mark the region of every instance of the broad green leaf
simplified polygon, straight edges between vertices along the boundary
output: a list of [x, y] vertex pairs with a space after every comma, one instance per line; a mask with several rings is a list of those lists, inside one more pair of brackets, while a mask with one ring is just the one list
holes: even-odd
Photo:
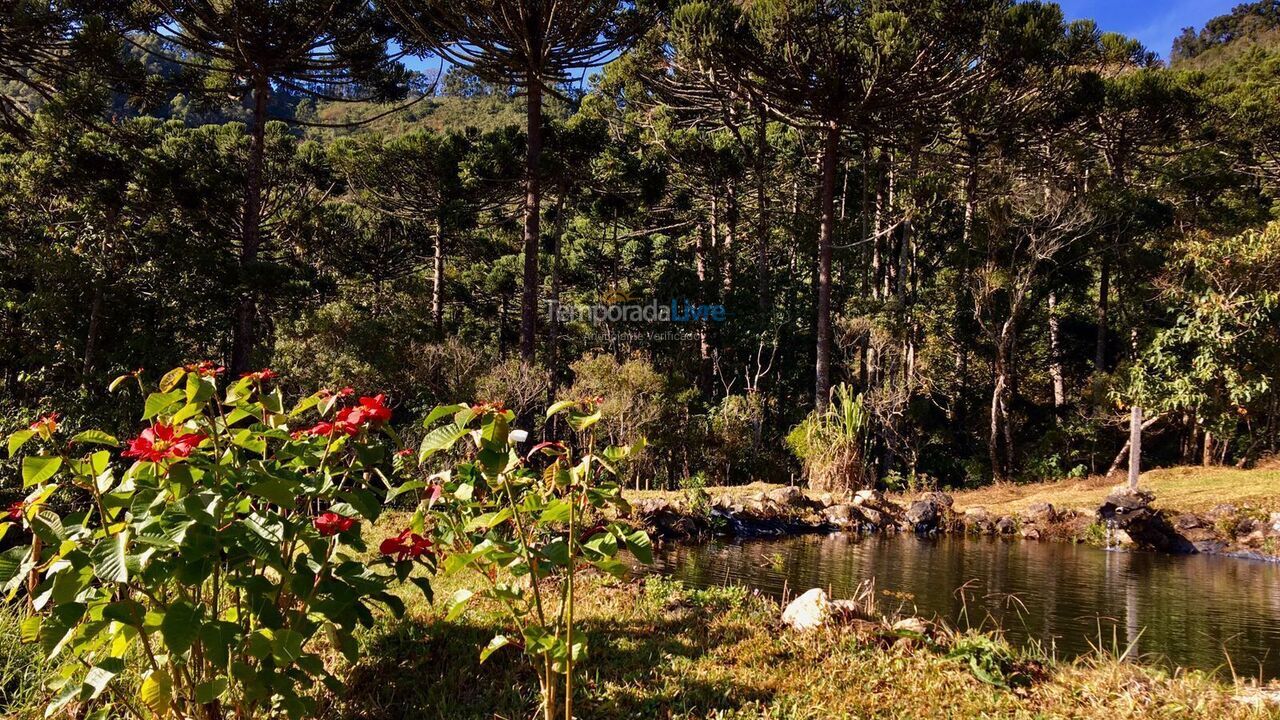
[[288, 481], [276, 478], [270, 478], [256, 483], [249, 488], [250, 492], [283, 507], [292, 507], [296, 504], [298, 496], [298, 488], [296, 484]]
[[161, 634], [166, 644], [171, 652], [179, 655], [183, 654], [190, 648], [197, 636], [200, 626], [200, 611], [190, 604], [182, 600], [178, 600], [171, 604], [165, 612], [160, 627]]
[[144, 411], [142, 419], [147, 420], [151, 419], [167, 411], [185, 398], [184, 393], [180, 391], [172, 392], [157, 392], [149, 394], [144, 404]]
[[469, 589], [463, 588], [455, 592], [451, 597], [448, 603], [447, 608], [446, 621], [451, 621], [455, 620], [465, 611], [468, 601], [473, 597], [474, 593]]
[[576, 431], [581, 432], [593, 425], [602, 418], [601, 411], [597, 411], [589, 415], [574, 413], [570, 415], [569, 422], [570, 426]]
[[569, 519], [571, 507], [570, 502], [563, 498], [559, 498], [548, 504], [543, 510], [538, 519], [538, 523], [548, 524], [565, 522]]
[[267, 446], [266, 440], [258, 434], [248, 429], [244, 429], [237, 433], [233, 438], [232, 442], [236, 445], [257, 454], [265, 453]]
[[139, 690], [139, 698], [145, 706], [157, 715], [162, 716], [167, 715], [172, 699], [172, 681], [166, 670], [158, 669], [150, 672], [143, 681]]
[[23, 484], [24, 488], [45, 482], [56, 474], [62, 464], [62, 458], [55, 456], [28, 456], [23, 459], [22, 468]]
[[90, 669], [85, 678], [80, 696], [82, 701], [87, 701], [95, 699], [104, 691], [108, 683], [116, 676], [123, 672], [125, 667], [123, 658], [109, 657], [103, 659]]
[[510, 640], [507, 636], [499, 634], [492, 638], [485, 648], [483, 648], [480, 654], [480, 662], [484, 663], [493, 652], [510, 644]]
[[167, 393], [175, 388], [182, 379], [186, 373], [185, 369], [181, 367], [177, 367], [167, 372], [161, 379], [159, 383], [159, 387], [162, 392]]
[[8, 450], [10, 457], [13, 457], [20, 448], [29, 440], [36, 435], [35, 431], [28, 429], [24, 429], [14, 432], [8, 439]]
[[430, 428], [435, 422], [444, 417], [452, 415], [468, 406], [461, 404], [452, 404], [454, 405], [438, 406], [432, 410], [424, 420], [422, 424], [424, 428]]
[[302, 647], [305, 642], [305, 637], [297, 631], [289, 629], [282, 629], [274, 632], [271, 642], [271, 655], [277, 661], [283, 664], [293, 663], [302, 655]]
[[425, 460], [437, 452], [449, 449], [459, 440], [467, 435], [470, 431], [465, 427], [455, 424], [449, 424], [437, 428], [426, 435], [423, 439], [419, 449], [419, 460]]
[[90, 553], [95, 575], [106, 582], [124, 583], [128, 581], [128, 572], [125, 552], [128, 541], [128, 531], [123, 531], [113, 536], [109, 536], [102, 539], [96, 544]]
[[120, 446], [117, 438], [109, 434], [99, 430], [90, 429], [81, 432], [71, 438], [71, 443], [80, 443], [102, 445], [114, 447]]
[[624, 536], [626, 547], [641, 563], [648, 565], [653, 563], [653, 557], [652, 542], [648, 534], [643, 530], [638, 529], [631, 533]]
[[43, 506], [31, 518], [32, 529], [41, 540], [52, 546], [56, 546], [66, 539], [66, 533], [60, 516], [55, 512]]
[[224, 677], [218, 677], [213, 680], [198, 684], [195, 690], [195, 702], [201, 704], [207, 704], [222, 696], [226, 692], [228, 685], [228, 680]]
[[546, 417], [549, 418], [575, 405], [577, 401], [569, 400], [561, 400], [551, 405], [546, 412]]

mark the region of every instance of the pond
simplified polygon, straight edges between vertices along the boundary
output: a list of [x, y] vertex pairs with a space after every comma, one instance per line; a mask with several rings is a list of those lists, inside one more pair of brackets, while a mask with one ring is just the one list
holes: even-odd
[[1280, 564], [1203, 555], [1179, 556], [1109, 551], [1085, 545], [956, 537], [920, 538], [910, 534], [860, 537], [838, 533], [765, 540], [717, 541], [699, 545], [667, 545], [658, 549], [653, 570], [698, 586], [740, 584], [780, 598], [785, 592], [791, 597], [816, 586], [829, 590], [833, 598], [850, 597], [861, 582], [873, 579], [881, 610], [902, 610], [968, 627], [1001, 627], [1013, 643], [1037, 643], [1060, 658], [1087, 654], [1097, 647], [1150, 662], [1230, 674], [1232, 665], [1240, 677], [1280, 678]]

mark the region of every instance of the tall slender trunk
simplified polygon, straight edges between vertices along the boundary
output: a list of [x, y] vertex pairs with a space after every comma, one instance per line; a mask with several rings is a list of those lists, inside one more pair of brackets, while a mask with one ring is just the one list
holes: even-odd
[[[699, 292], [705, 292], [710, 280], [711, 248], [710, 229], [700, 226], [696, 236], [695, 259], [695, 268], [698, 281]], [[711, 390], [712, 376], [712, 352], [710, 335], [706, 322], [700, 320], [697, 324], [697, 332], [699, 348], [699, 384], [702, 391], [709, 394]], [[714, 219], [708, 223], [714, 227]]]
[[437, 339], [443, 339], [444, 335], [443, 326], [443, 288], [445, 269], [443, 227], [438, 211], [434, 220], [433, 233], [433, 260], [432, 315], [435, 332]]
[[818, 408], [825, 408], [828, 403], [831, 385], [830, 368], [831, 340], [831, 279], [832, 243], [835, 222], [834, 201], [840, 137], [840, 129], [835, 121], [830, 121], [825, 133], [822, 162], [822, 180], [820, 202], [821, 217], [818, 244], [818, 263], [815, 380], [815, 403]]
[[731, 179], [726, 188], [725, 199], [726, 204], [725, 213], [725, 220], [721, 246], [722, 280], [722, 294], [725, 301], [729, 299], [733, 290], [736, 271], [736, 263], [734, 255], [734, 245], [736, 238], [740, 216], [740, 209], [737, 193], [737, 182]]
[[1111, 263], [1109, 258], [1105, 256], [1101, 259], [1101, 266], [1098, 292], [1096, 344], [1095, 351], [1095, 371], [1105, 373], [1106, 369], [1109, 317], [1108, 310], [1110, 287]]
[[[1007, 439], [1009, 435], [1003, 432], [1007, 417], [1006, 399], [1008, 387], [1008, 359], [1009, 331], [1012, 320], [1006, 322], [996, 338], [996, 352], [994, 370], [994, 385], [990, 405], [988, 451], [994, 480], [1001, 481], [1007, 479], [1008, 470], [1000, 453], [1000, 438], [1003, 433]], [[1006, 456], [1011, 455], [1011, 449], [1006, 448]]]
[[104, 279], [96, 279], [93, 284], [91, 301], [82, 366], [82, 383], [87, 384], [89, 377], [96, 365], [99, 340], [101, 335], [104, 300]]
[[549, 390], [548, 405], [554, 400], [554, 394], [559, 388], [560, 378], [559, 369], [559, 334], [560, 330], [558, 316], [561, 286], [560, 277], [564, 223], [563, 221], [565, 196], [562, 188], [558, 196], [555, 213], [555, 225], [551, 236], [552, 248], [552, 264], [550, 272], [550, 288], [551, 298], [548, 322], [548, 348], [549, 366], [551, 370], [551, 382]]
[[1053, 393], [1055, 413], [1060, 413], [1065, 403], [1065, 384], [1061, 359], [1059, 322], [1056, 312], [1057, 305], [1056, 292], [1050, 292], [1048, 296], [1048, 319], [1050, 351], [1050, 358], [1049, 371], [1053, 385]]
[[1128, 480], [1130, 489], [1137, 489], [1139, 480], [1141, 461], [1141, 440], [1143, 421], [1143, 412], [1139, 405], [1135, 404], [1131, 409], [1129, 453], [1129, 467]]
[[525, 198], [523, 236], [524, 258], [520, 338], [520, 351], [522, 362], [532, 362], [535, 356], [537, 323], [537, 302], [539, 279], [538, 256], [540, 236], [540, 221], [541, 189], [539, 168], [542, 145], [542, 88], [539, 77], [529, 77], [527, 111], [527, 136], [528, 140], [525, 167]]
[[248, 371], [257, 343], [255, 323], [257, 311], [257, 289], [245, 286], [244, 272], [257, 258], [261, 243], [261, 220], [265, 157], [265, 128], [270, 91], [268, 77], [259, 74], [254, 80], [253, 96], [254, 106], [251, 131], [251, 140], [243, 209], [240, 261], [241, 274], [239, 296], [235, 310], [230, 368], [234, 377]]
[[756, 166], [757, 242], [756, 271], [757, 269], [758, 306], [762, 316], [768, 312], [770, 305], [770, 274], [768, 264], [768, 245], [770, 230], [768, 210], [767, 176], [768, 158], [767, 116], [761, 111], [757, 135]]

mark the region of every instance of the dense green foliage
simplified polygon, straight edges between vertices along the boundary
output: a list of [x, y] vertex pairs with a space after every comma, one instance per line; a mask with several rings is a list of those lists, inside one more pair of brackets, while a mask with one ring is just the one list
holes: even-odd
[[[1106, 468], [1125, 441], [1123, 405], [1136, 400], [1150, 408], [1146, 461], [1248, 463], [1275, 443], [1276, 312], [1261, 278], [1270, 277], [1277, 178], [1275, 100], [1280, 93], [1280, 52], [1265, 42], [1271, 3], [1243, 8], [1199, 33], [1213, 49], [1181, 52], [1169, 68], [1133, 41], [1064, 18], [1055, 4], [822, 1], [750, 4], [704, 0], [651, 8], [644, 35], [620, 26], [598, 41], [631, 45], [580, 82], [570, 73], [594, 41], [533, 72], [484, 50], [434, 84], [404, 74], [389, 46], [423, 51], [462, 36], [461, 18], [431, 3], [407, 3], [390, 17], [359, 4], [342, 4], [353, 25], [288, 27], [327, 45], [283, 60], [264, 38], [249, 57], [230, 57], [225, 38], [196, 32], [210, 19], [192, 13], [173, 23], [120, 11], [79, 27], [75, 3], [22, 28], [65, 60], [70, 32], [113, 30], [127, 61], [92, 78], [60, 72], [67, 63], [28, 64], [4, 89], [33, 116], [13, 115], [0, 142], [0, 332], [5, 338], [0, 385], [8, 431], [50, 411], [118, 433], [129, 428], [129, 412], [104, 391], [111, 376], [210, 357], [278, 370], [298, 386], [341, 385], [389, 392], [407, 419], [460, 396], [505, 402], [539, 440], [565, 431], [541, 412], [558, 393], [604, 397], [601, 431], [613, 442], [643, 434], [650, 450], [621, 471], [623, 482], [642, 486], [789, 478], [806, 472], [783, 440], [841, 382], [863, 398], [865, 420], [859, 462], [868, 480], [893, 476], [956, 485]], [[546, 91], [539, 152], [529, 164], [527, 89]], [[724, 313], [687, 323], [645, 318], [643, 309]], [[635, 18], [639, 7], [593, 3], [594, 17]], [[362, 101], [410, 92], [406, 110]], [[370, 29], [370, 43], [342, 44], [355, 27]], [[538, 305], [530, 360], [528, 316], [529, 297]], [[531, 180], [536, 180], [538, 213], [528, 214]]]

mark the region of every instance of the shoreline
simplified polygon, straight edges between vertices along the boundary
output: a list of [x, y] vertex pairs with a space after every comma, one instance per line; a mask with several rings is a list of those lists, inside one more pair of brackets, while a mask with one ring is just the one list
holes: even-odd
[[862, 490], [847, 496], [810, 492], [797, 487], [761, 485], [642, 493], [625, 519], [662, 540], [695, 541], [712, 537], [765, 538], [841, 532], [868, 534], [907, 532], [923, 535], [944, 534], [1089, 544], [1109, 549], [1151, 551], [1172, 554], [1201, 554], [1266, 562], [1280, 562], [1280, 513], [1254, 505], [1220, 503], [1200, 512], [1156, 506], [1156, 495], [1144, 488], [1134, 492], [1123, 486], [1111, 487], [1095, 506], [1061, 508], [1042, 498], [1011, 511], [1007, 503], [995, 513], [980, 505], [960, 507], [956, 501], [967, 493], [924, 492], [912, 496], [890, 495], [874, 490]]

